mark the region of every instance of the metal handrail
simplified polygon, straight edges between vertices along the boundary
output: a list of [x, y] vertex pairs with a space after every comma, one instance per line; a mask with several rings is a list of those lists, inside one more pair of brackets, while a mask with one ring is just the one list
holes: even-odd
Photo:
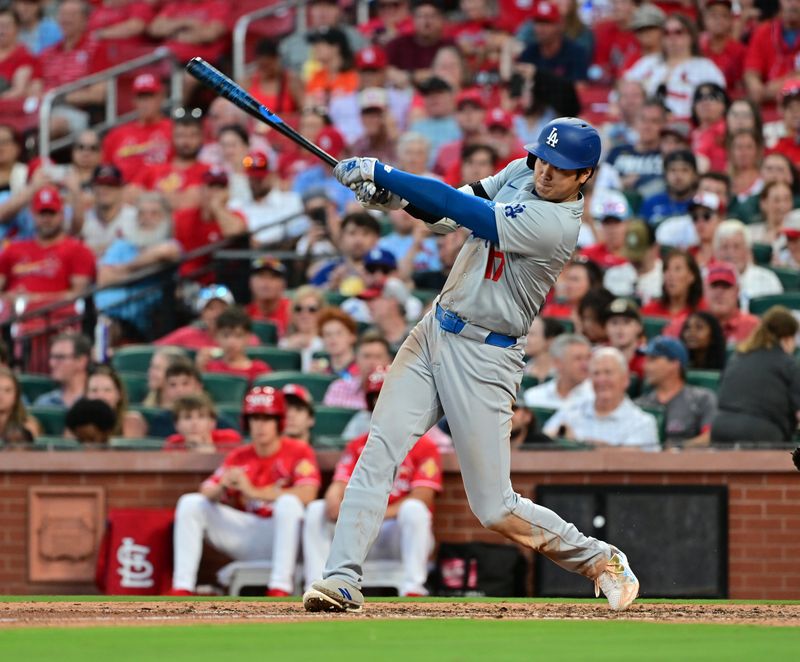
[[135, 112], [130, 112], [118, 117], [117, 81], [120, 76], [136, 69], [162, 62], [166, 60], [171, 62], [172, 73], [170, 83], [170, 103], [179, 104], [182, 97], [182, 81], [181, 72], [173, 55], [167, 47], [162, 46], [149, 53], [103, 70], [94, 74], [49, 90], [42, 98], [39, 109], [39, 153], [41, 157], [48, 157], [52, 151], [72, 144], [76, 137], [71, 134], [51, 142], [50, 137], [50, 121], [54, 105], [57, 100], [75, 91], [100, 83], [106, 83], [106, 95], [105, 104], [106, 114], [105, 121], [91, 128], [102, 131], [124, 121], [129, 121], [136, 117]]

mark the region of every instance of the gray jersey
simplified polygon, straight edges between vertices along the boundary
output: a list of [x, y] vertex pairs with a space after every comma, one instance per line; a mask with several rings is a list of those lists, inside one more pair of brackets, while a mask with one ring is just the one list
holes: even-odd
[[518, 337], [525, 336], [547, 295], [576, 247], [583, 209], [583, 196], [572, 202], [554, 203], [542, 200], [533, 191], [533, 173], [527, 166], [525, 157], [512, 162], [500, 172], [480, 182], [491, 199], [497, 203], [495, 209], [499, 240], [498, 246], [473, 235], [462, 247], [439, 298], [441, 305], [466, 320], [495, 332]]

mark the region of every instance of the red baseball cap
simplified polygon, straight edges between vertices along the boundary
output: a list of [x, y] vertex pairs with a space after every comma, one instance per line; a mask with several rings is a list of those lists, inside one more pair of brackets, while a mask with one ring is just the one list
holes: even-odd
[[247, 176], [262, 176], [268, 174], [270, 170], [269, 165], [269, 160], [266, 154], [261, 151], [251, 151], [243, 158], [243, 163]]
[[212, 185], [226, 186], [229, 181], [227, 173], [221, 168], [216, 165], [205, 172], [202, 177], [203, 184], [214, 186]]
[[725, 262], [715, 262], [709, 267], [705, 282], [709, 285], [717, 283], [725, 283], [731, 286], [736, 286], [738, 283], [738, 275], [736, 269], [732, 264]]
[[37, 213], [45, 211], [58, 212], [63, 209], [63, 204], [61, 196], [57, 188], [53, 186], [44, 186], [35, 193], [32, 200], [31, 205], [32, 210]]
[[800, 210], [792, 210], [784, 219], [780, 232], [789, 239], [796, 239], [800, 238]]
[[456, 103], [458, 108], [465, 104], [472, 104], [481, 108], [486, 108], [486, 104], [483, 98], [482, 92], [476, 88], [463, 89], [457, 96]]
[[336, 158], [342, 153], [345, 147], [345, 143], [341, 133], [331, 126], [327, 126], [321, 131], [318, 137], [318, 145], [324, 150]]
[[366, 70], [377, 70], [385, 68], [388, 64], [388, 59], [384, 50], [377, 46], [370, 45], [358, 52], [355, 59], [357, 69]]
[[134, 94], [154, 94], [162, 91], [163, 86], [159, 78], [150, 73], [142, 73], [135, 78], [132, 87]]
[[291, 383], [283, 386], [282, 391], [288, 402], [291, 403], [293, 399], [298, 400], [310, 410], [313, 412], [313, 398], [307, 388], [299, 384]]
[[488, 114], [486, 122], [489, 129], [493, 127], [499, 127], [507, 131], [511, 130], [513, 122], [512, 116], [501, 108], [495, 106]]
[[780, 102], [784, 102], [800, 95], [800, 78], [793, 78], [795, 79], [790, 79], [785, 82], [780, 89], [778, 97]]
[[553, 23], [561, 22], [561, 14], [556, 4], [547, 0], [540, 0], [534, 5], [532, 17], [534, 22]]

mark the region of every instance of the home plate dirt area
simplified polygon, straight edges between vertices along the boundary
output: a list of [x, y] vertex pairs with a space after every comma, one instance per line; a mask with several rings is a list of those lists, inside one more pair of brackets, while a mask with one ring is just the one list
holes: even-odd
[[335, 619], [405, 619], [436, 618], [562, 620], [614, 620], [694, 623], [719, 623], [785, 626], [800, 624], [800, 604], [681, 603], [677, 602], [635, 603], [628, 611], [617, 614], [608, 610], [599, 599], [596, 603], [496, 602], [458, 602], [438, 601], [368, 602], [363, 611], [357, 614], [308, 614], [299, 602], [219, 600], [201, 601], [183, 601], [119, 602], [0, 602], [0, 628], [59, 626], [91, 627], [106, 625], [136, 625], [145, 626], [175, 624], [313, 621]]

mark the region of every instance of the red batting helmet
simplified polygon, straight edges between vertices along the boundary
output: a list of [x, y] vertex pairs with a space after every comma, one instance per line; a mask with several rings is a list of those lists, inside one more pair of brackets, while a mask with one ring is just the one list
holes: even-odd
[[248, 421], [251, 415], [264, 415], [277, 417], [279, 430], [282, 431], [284, 426], [286, 411], [286, 407], [285, 396], [281, 391], [270, 386], [255, 386], [246, 395], [244, 399], [242, 411], [243, 426], [246, 430]]
[[379, 394], [383, 386], [385, 380], [386, 372], [385, 368], [380, 367], [368, 375], [365, 385], [365, 394], [369, 410], [373, 412]]

